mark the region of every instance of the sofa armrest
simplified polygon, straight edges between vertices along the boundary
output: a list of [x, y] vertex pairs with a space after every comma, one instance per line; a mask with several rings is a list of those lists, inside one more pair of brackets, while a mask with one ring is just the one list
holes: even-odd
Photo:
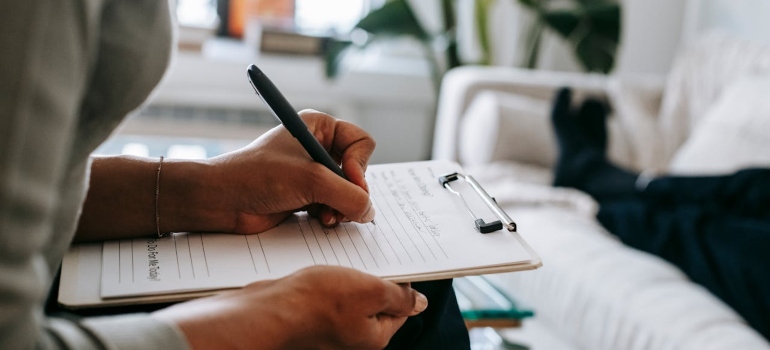
[[575, 92], [576, 98], [587, 94], [605, 96], [608, 83], [608, 79], [605, 75], [526, 70], [506, 67], [481, 67], [467, 66], [454, 69], [446, 74], [442, 82], [438, 105], [432, 158], [458, 161], [460, 126], [464, 115], [469, 105], [480, 91], [494, 91], [510, 93], [550, 103], [555, 90], [563, 86], [571, 86]]

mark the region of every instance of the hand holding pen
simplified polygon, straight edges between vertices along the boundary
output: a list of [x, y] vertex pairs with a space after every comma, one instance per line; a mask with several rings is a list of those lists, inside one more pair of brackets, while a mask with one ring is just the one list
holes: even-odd
[[[297, 140], [292, 140], [294, 145], [284, 145], [289, 150], [301, 145], [305, 152], [315, 161], [315, 165], [308, 164], [309, 168], [317, 174], [309, 176], [319, 187], [328, 187], [346, 180], [368, 192], [364, 174], [367, 163], [375, 144], [370, 135], [354, 125], [315, 111], [304, 111], [298, 114], [276, 87], [255, 65], [250, 65], [247, 72], [249, 80], [257, 94], [281, 122], [285, 128], [278, 128], [288, 132]], [[339, 207], [321, 202], [337, 210], [337, 212], [328, 208], [321, 208], [318, 214], [322, 223], [328, 226], [334, 226], [344, 218], [356, 221], [369, 222], [373, 220], [374, 210], [367, 196], [366, 214], [361, 217], [347, 215]], [[328, 181], [319, 181], [328, 176], [330, 171], [339, 178]], [[336, 157], [330, 155], [327, 149]], [[342, 168], [338, 165], [341, 161]], [[309, 212], [314, 212], [310, 207]], [[308, 182], [308, 178], [302, 182]], [[324, 169], [317, 165], [322, 165]]]

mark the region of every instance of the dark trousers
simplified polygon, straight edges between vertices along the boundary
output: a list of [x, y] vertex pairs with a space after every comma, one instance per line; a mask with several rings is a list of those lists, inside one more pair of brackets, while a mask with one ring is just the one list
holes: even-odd
[[665, 177], [653, 180], [643, 192], [600, 202], [599, 221], [611, 232], [616, 235], [627, 245], [659, 256], [674, 264], [687, 274], [693, 281], [702, 285], [734, 309], [754, 328], [770, 340], [770, 169], [749, 169], [727, 176], [693, 177]]
[[419, 315], [408, 318], [406, 322], [393, 337], [386, 349], [392, 350], [401, 349], [428, 350], [438, 349], [445, 350], [470, 350], [470, 343], [469, 336], [458, 306], [451, 279], [445, 280], [412, 283], [413, 288], [426, 295], [429, 304], [427, 309]]

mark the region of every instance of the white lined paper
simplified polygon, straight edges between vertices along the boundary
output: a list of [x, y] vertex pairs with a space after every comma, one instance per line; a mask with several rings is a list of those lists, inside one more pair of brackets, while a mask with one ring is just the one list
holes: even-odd
[[[376, 224], [343, 223], [334, 228], [326, 228], [304, 213], [297, 213], [272, 230], [256, 235], [177, 233], [168, 238], [123, 240], [104, 243], [101, 296], [108, 298], [240, 287], [253, 281], [283, 277], [304, 267], [315, 265], [333, 265], [350, 267], [383, 277], [395, 277], [500, 265], [529, 261], [532, 257], [513, 234], [503, 231], [482, 235], [474, 230], [473, 221], [457, 198], [439, 185], [437, 175], [459, 170], [459, 166], [450, 162], [431, 161], [370, 166], [367, 175], [372, 202], [377, 212]], [[484, 205], [470, 192], [466, 198], [477, 213], [487, 213], [487, 218], [494, 219]], [[452, 186], [462, 191], [462, 184]]]

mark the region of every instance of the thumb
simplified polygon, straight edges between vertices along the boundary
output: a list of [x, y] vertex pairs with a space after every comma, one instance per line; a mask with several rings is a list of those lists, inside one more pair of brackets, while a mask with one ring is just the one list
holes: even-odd
[[336, 210], [341, 213], [350, 220], [363, 223], [371, 222], [375, 216], [375, 210], [366, 191], [353, 183], [342, 178], [327, 169], [322, 169], [325, 171], [319, 171], [315, 182], [310, 189], [315, 202], [324, 204]]
[[428, 304], [427, 298], [422, 294], [406, 285], [400, 285], [383, 280], [382, 283], [386, 283], [386, 292], [385, 305], [380, 313], [393, 316], [413, 316], [419, 314], [427, 308]]

